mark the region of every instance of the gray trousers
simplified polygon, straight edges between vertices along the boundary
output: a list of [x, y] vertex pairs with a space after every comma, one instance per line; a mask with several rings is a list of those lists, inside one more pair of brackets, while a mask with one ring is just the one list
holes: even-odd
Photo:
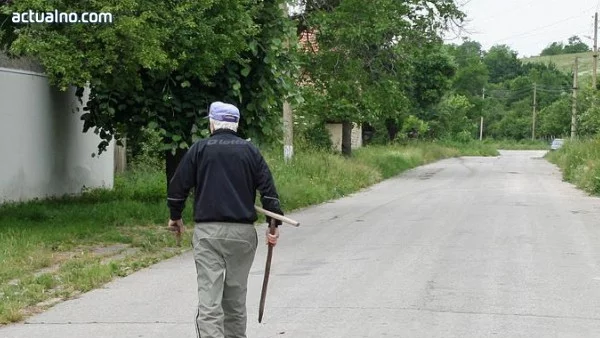
[[254, 259], [258, 242], [256, 229], [250, 224], [224, 223], [200, 223], [195, 225], [193, 240], [193, 248], [197, 272], [198, 292], [198, 309], [196, 317], [196, 330], [198, 338], [246, 338], [246, 328], [247, 322], [246, 301], [248, 276]]

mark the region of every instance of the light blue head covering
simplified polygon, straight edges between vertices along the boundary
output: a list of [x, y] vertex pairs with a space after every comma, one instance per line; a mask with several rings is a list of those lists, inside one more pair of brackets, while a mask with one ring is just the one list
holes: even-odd
[[209, 109], [209, 113], [208, 117], [215, 120], [219, 121], [230, 122], [235, 122], [235, 123], [239, 122], [240, 114], [238, 108], [231, 104], [224, 103], [219, 101], [216, 101], [211, 104]]

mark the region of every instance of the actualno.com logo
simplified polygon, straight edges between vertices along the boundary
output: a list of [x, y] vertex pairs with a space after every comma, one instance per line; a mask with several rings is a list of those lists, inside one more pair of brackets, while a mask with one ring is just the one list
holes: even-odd
[[85, 12], [81, 13], [69, 12], [60, 12], [56, 10], [51, 12], [40, 12], [29, 10], [29, 11], [17, 13], [18, 12], [12, 13], [12, 22], [15, 23], [113, 23], [113, 17], [111, 13], [107, 13]]

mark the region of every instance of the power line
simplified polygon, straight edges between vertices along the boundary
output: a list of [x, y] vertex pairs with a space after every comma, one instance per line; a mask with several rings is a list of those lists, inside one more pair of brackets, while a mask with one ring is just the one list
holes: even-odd
[[[489, 89], [485, 91], [491, 96], [496, 96], [498, 99], [498, 96], [507, 97], [513, 95], [525, 94], [526, 93], [533, 90], [533, 88], [527, 87], [528, 88], [516, 89]], [[573, 89], [570, 87], [555, 87], [553, 88], [540, 86], [538, 85], [536, 90], [549, 93], [558, 93], [567, 92]]]
[[571, 88], [570, 85], [566, 85], [552, 86], [547, 86], [541, 85], [541, 87], [538, 83], [538, 88], [553, 89]]
[[489, 89], [489, 92], [503, 93], [507, 93], [509, 94], [514, 93], [525, 92], [531, 90], [531, 88], [522, 88], [520, 89], [512, 89], [514, 90], [508, 89]]
[[588, 14], [590, 10], [591, 10], [596, 6], [593, 6], [581, 12], [581, 13], [574, 16], [551, 23], [551, 24], [536, 28], [533, 29], [523, 33], [517, 34], [501, 39], [497, 40], [493, 43], [492, 44], [494, 45], [500, 42], [508, 40], [517, 37], [527, 36], [531, 35], [532, 32], [536, 32], [543, 29], [557, 25], [561, 23], [569, 21], [574, 19], [579, 18], [585, 14]]
[[572, 88], [568, 88], [570, 89], [553, 90], [542, 89], [538, 90], [541, 91], [551, 93], [559, 93], [568, 92], [572, 90]]
[[501, 12], [486, 18], [481, 21], [482, 22], [488, 22], [493, 21], [495, 20], [490, 20], [496, 18], [506, 14], [516, 12], [514, 11], [519, 11], [529, 6], [537, 0], [531, 0], [529, 1], [522, 5], [524, 6], [518, 6], [507, 11]]
[[568, 89], [560, 90], [553, 90], [539, 89], [538, 87], [538, 91], [550, 93], [564, 93], [568, 92], [573, 89], [572, 88]]
[[538, 88], [550, 90], [554, 90], [569, 89], [567, 90], [573, 89], [569, 86], [565, 86], [553, 87], [547, 87], [538, 85]]
[[515, 92], [498, 92], [490, 91], [489, 96], [498, 99], [507, 99], [511, 97], [518, 96], [525, 94], [526, 94], [532, 90], [533, 89], [529, 88], [526, 90]]

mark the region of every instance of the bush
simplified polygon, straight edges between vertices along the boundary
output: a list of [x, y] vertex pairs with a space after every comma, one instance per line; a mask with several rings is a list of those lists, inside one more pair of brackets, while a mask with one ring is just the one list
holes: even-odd
[[461, 132], [473, 128], [473, 124], [468, 117], [468, 112], [474, 107], [467, 97], [460, 95], [450, 95], [452, 96], [445, 97], [443, 101], [438, 105], [437, 112], [439, 124], [435, 127], [440, 129], [435, 134], [449, 136], [453, 137], [457, 135]]
[[323, 150], [327, 151], [331, 150], [333, 146], [330, 134], [324, 123], [314, 123], [300, 129], [300, 133], [299, 138], [297, 142], [298, 148], [304, 149], [308, 149]]
[[420, 119], [413, 115], [409, 115], [404, 121], [401, 129], [401, 133], [410, 138], [412, 133], [414, 138], [418, 138], [424, 135], [429, 131], [429, 127], [428, 123]]
[[[385, 122], [380, 120], [375, 120], [371, 125], [372, 132], [368, 141], [364, 145], [387, 145], [391, 142]], [[399, 138], [399, 134], [395, 136]]]
[[472, 135], [469, 131], [464, 130], [460, 132], [455, 136], [456, 141], [460, 142], [461, 143], [469, 143], [473, 141], [474, 139]]
[[394, 140], [394, 143], [398, 145], [404, 145], [408, 144], [409, 138], [407, 134], [403, 132], [397, 134]]
[[152, 171], [164, 168], [165, 156], [164, 152], [162, 149], [162, 139], [158, 131], [143, 128], [139, 132], [129, 136], [127, 142], [127, 159], [131, 171]]

